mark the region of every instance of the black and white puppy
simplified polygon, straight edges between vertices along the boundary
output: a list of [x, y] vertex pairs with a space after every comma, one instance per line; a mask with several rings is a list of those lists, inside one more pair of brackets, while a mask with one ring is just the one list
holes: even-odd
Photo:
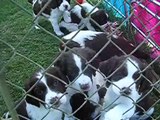
[[[133, 46], [133, 44], [129, 42], [122, 36], [118, 37], [119, 38], [110, 37], [108, 38], [105, 32], [98, 32], [86, 30], [82, 30], [78, 32], [76, 31], [75, 31], [63, 37], [64, 41], [69, 48], [78, 47], [83, 48], [88, 47], [92, 49], [97, 52], [99, 52], [103, 47], [103, 49], [99, 54], [99, 58], [103, 61], [106, 60], [115, 55], [120, 56], [120, 55], [129, 54], [134, 50], [136, 49], [136, 46]], [[139, 58], [145, 59], [149, 58], [149, 55], [143, 52], [142, 53], [139, 49], [134, 52], [133, 51], [133, 55]], [[65, 46], [62, 42], [60, 45], [60, 50], [63, 50]], [[104, 49], [103, 46], [104, 47], [105, 43], [107, 45]], [[117, 45], [118, 47], [115, 46]]]
[[[95, 76], [96, 70], [93, 68], [90, 66], [96, 67], [94, 68], [98, 68], [99, 62], [97, 58], [92, 61], [88, 64], [92, 65], [87, 67], [87, 63], [94, 57], [95, 53], [96, 52], [88, 48], [74, 48], [66, 52], [63, 52], [57, 61], [54, 65], [60, 68], [60, 69], [64, 75], [66, 75], [69, 80], [69, 85], [67, 89], [68, 94], [70, 97], [70, 104], [74, 113], [75, 109], [76, 111], [82, 103], [86, 104], [73, 115], [79, 119], [84, 120], [86, 120], [91, 119], [96, 116], [96, 106], [99, 102], [99, 96], [97, 92], [97, 89], [95, 81], [93, 80], [93, 76]], [[85, 98], [89, 98], [89, 100], [85, 100]], [[86, 108], [93, 108], [91, 109], [84, 109]], [[83, 103], [86, 101], [87, 101], [87, 103]]]
[[114, 56], [107, 60], [100, 63], [100, 65], [99, 70], [103, 73], [97, 73], [96, 76], [98, 82], [100, 82], [100, 85], [105, 84], [107, 91], [104, 98], [103, 112], [101, 114], [100, 120], [149, 120], [149, 117], [153, 114], [154, 110], [153, 103], [154, 100], [151, 97], [150, 91], [152, 88], [152, 84], [153, 84], [157, 81], [156, 78], [153, 73], [154, 71], [150, 68], [149, 68], [144, 71], [143, 71], [147, 66], [145, 62], [145, 64], [137, 58], [133, 56], [128, 57], [128, 58], [124, 56], [117, 57], [119, 56]]
[[[47, 120], [63, 120], [63, 114], [60, 110], [70, 113], [67, 111], [71, 109], [65, 107], [68, 105], [67, 100], [68, 102], [67, 96], [64, 94], [66, 90], [65, 83], [66, 85], [68, 81], [67, 79], [61, 72], [58, 67], [55, 67], [53, 68], [48, 69], [46, 73], [42, 70], [39, 71], [35, 73], [25, 85], [25, 90], [27, 93], [27, 95], [25, 99], [16, 109], [17, 112], [19, 116], [20, 120], [26, 120], [27, 117], [27, 119], [36, 120], [42, 120], [40, 119]], [[4, 115], [5, 120], [7, 118], [9, 114], [8, 113]]]
[[[60, 23], [60, 26], [65, 28], [66, 29], [71, 32], [76, 30], [75, 27], [76, 29], [76, 25], [77, 23], [77, 31], [79, 28], [84, 29], [82, 28], [87, 28], [89, 30], [95, 31], [100, 28], [99, 26], [105, 25], [108, 21], [108, 15], [105, 10], [101, 9], [96, 8], [98, 7], [93, 6], [87, 2], [85, 2], [79, 5], [75, 5], [71, 10], [70, 12], [71, 22], [69, 23], [65, 23], [67, 22], [63, 21]], [[90, 14], [90, 16], [89, 18], [87, 14]], [[96, 25], [95, 23], [96, 21]], [[74, 30], [73, 28], [74, 26]]]
[[[43, 7], [47, 7], [42, 11], [43, 12], [39, 15], [43, 16], [48, 19], [51, 23], [55, 33], [59, 36], [61, 36], [65, 34], [61, 32], [59, 26], [59, 18], [63, 16], [64, 20], [64, 21], [69, 22], [71, 21], [71, 18], [70, 18], [68, 10], [70, 9], [70, 0], [27, 0], [32, 4], [34, 16], [35, 18], [39, 12], [40, 12]], [[38, 20], [39, 16], [35, 21], [36, 24], [38, 24]], [[38, 28], [37, 26], [34, 27]]]

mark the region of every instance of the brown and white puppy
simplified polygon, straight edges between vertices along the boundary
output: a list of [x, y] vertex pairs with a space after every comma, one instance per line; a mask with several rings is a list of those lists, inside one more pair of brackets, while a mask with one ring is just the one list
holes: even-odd
[[[66, 52], [63, 52], [62, 54], [54, 65], [58, 67], [59, 67], [63, 74], [67, 76], [70, 81], [70, 82], [74, 82], [72, 83], [73, 85], [71, 86], [79, 91], [83, 91], [90, 92], [91, 88], [92, 90], [93, 88], [94, 81], [92, 79], [93, 75], [94, 77], [95, 75], [96, 70], [89, 66], [87, 68], [87, 62], [92, 59], [93, 56], [94, 58], [95, 53], [96, 52], [88, 48], [74, 48]], [[96, 68], [98, 68], [98, 59], [94, 59], [90, 64]], [[83, 73], [83, 71], [86, 67], [86, 69]], [[74, 81], [75, 79], [75, 83]], [[76, 78], [77, 77], [79, 78]]]
[[[71, 10], [70, 12], [71, 22], [69, 23], [65, 23], [67, 22], [63, 21], [60, 23], [60, 26], [66, 29], [71, 32], [79, 29], [79, 28], [84, 29], [84, 28], [90, 30], [95, 31], [101, 28], [98, 26], [102, 26], [105, 25], [108, 21], [108, 15], [105, 10], [101, 9], [96, 8], [98, 7], [93, 6], [87, 2], [83, 3], [79, 5], [75, 5]], [[90, 14], [90, 16], [89, 18], [87, 14]], [[96, 21], [96, 25], [95, 23]], [[77, 25], [77, 29], [76, 28]]]
[[[92, 49], [98, 53], [102, 48], [104, 49], [97, 55], [99, 55], [99, 57], [102, 61], [106, 60], [115, 55], [120, 56], [120, 55], [129, 54], [134, 50], [136, 49], [136, 46], [133, 46], [133, 44], [129, 42], [123, 37], [121, 36], [117, 38], [112, 37], [108, 38], [106, 34], [107, 33], [102, 32], [98, 32], [86, 30], [82, 30], [78, 32], [76, 31], [71, 33], [63, 37], [64, 41], [69, 48], [79, 47], [82, 48], [88, 47]], [[142, 52], [138, 49], [132, 54], [135, 56], [139, 58], [145, 59], [149, 58], [149, 55], [143, 52]], [[62, 50], [66, 47], [65, 46], [64, 44], [60, 44], [60, 50]], [[102, 47], [104, 47], [105, 43], [107, 46], [104, 48]], [[118, 48], [114, 45], [116, 45], [120, 48]]]
[[[95, 67], [96, 68], [98, 68], [99, 63], [98, 59], [95, 59], [88, 64], [92, 65], [90, 66], [87, 66], [88, 62], [94, 57], [95, 53], [96, 52], [88, 48], [74, 48], [70, 50], [62, 53], [54, 65], [58, 67], [59, 67], [62, 72], [69, 80], [69, 85], [67, 89], [68, 94], [70, 97], [70, 104], [72, 108], [73, 112], [78, 109], [80, 105], [86, 101], [85, 98], [88, 97], [89, 97], [89, 99], [87, 103], [79, 110], [73, 115], [76, 117], [82, 120], [87, 120], [92, 118], [96, 116], [96, 105], [98, 104], [99, 100], [99, 96], [97, 92], [97, 88], [94, 79], [93, 81], [93, 76], [95, 76], [96, 70], [93, 68], [91, 66]], [[86, 107], [91, 108], [93, 109], [85, 109]]]
[[[51, 23], [55, 33], [57, 34], [55, 35], [61, 36], [65, 34], [61, 32], [59, 26], [59, 18], [63, 16], [64, 20], [64, 21], [69, 22], [71, 21], [71, 17], [70, 19], [68, 10], [70, 9], [70, 0], [27, 0], [32, 4], [34, 16], [35, 18], [43, 8], [44, 7], [46, 7], [42, 12], [40, 15], [41, 16], [43, 16], [48, 19]], [[38, 17], [35, 21], [36, 24], [38, 24], [38, 20], [39, 16]], [[38, 28], [37, 26], [34, 27]]]
[[[47, 69], [46, 74], [44, 70], [41, 70], [35, 73], [25, 85], [25, 90], [27, 93], [25, 100], [24, 99], [16, 109], [17, 112], [19, 116], [20, 120], [26, 120], [27, 117], [27, 119], [36, 120], [42, 120], [40, 119], [49, 120], [63, 120], [63, 113], [60, 110], [64, 111], [68, 113], [70, 109], [67, 107], [66, 109], [66, 107], [68, 104], [68, 100], [66, 94], [65, 96], [66, 87], [65, 85], [67, 84], [68, 80], [61, 72], [57, 67]], [[9, 114], [8, 113], [3, 116], [5, 119], [9, 118]], [[59, 110], [56, 109], [61, 109]]]
[[95, 76], [97, 82], [101, 85], [105, 84], [107, 91], [104, 98], [103, 112], [101, 114], [100, 120], [130, 120], [128, 119], [135, 120], [148, 120], [151, 115], [152, 115], [154, 111], [154, 107], [152, 106], [154, 102], [149, 93], [152, 89], [152, 84], [156, 83], [156, 78], [153, 73], [154, 72], [151, 68], [145, 69], [148, 66], [145, 64], [137, 58], [133, 56], [128, 57], [128, 58], [124, 56], [117, 57], [119, 56], [114, 56], [107, 60], [100, 63], [100, 65], [99, 69], [101, 73], [97, 72], [96, 77]]

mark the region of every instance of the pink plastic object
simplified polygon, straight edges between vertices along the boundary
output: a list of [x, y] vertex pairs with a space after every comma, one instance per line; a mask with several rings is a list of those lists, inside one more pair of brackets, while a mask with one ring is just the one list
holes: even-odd
[[149, 41], [156, 43], [155, 46], [152, 47], [152, 51], [151, 56], [152, 58], [156, 58], [156, 57], [160, 56], [160, 52], [159, 48], [160, 44], [160, 0], [142, 0], [142, 2], [138, 2], [141, 0], [136, 0], [132, 5], [134, 8], [134, 14], [131, 19], [132, 20], [132, 24], [136, 26], [137, 32], [135, 37], [136, 39], [139, 43], [147, 38], [144, 36], [149, 36], [148, 42]]

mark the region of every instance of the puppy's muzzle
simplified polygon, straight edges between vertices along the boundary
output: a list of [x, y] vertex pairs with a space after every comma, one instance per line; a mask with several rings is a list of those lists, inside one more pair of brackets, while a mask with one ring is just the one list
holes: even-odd
[[50, 104], [52, 104], [56, 106], [59, 106], [60, 104], [60, 99], [59, 101], [60, 98], [56, 96], [57, 97], [55, 97], [50, 100]]
[[80, 88], [84, 91], [88, 91], [90, 88], [90, 87], [89, 83], [85, 84], [80, 84]]

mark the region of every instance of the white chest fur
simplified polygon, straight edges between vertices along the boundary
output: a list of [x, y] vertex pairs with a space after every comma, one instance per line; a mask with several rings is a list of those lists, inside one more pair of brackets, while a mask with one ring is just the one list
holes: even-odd
[[42, 105], [39, 107], [34, 106], [30, 104], [27, 104], [27, 110], [29, 117], [33, 120], [42, 120], [40, 119], [47, 120], [62, 120], [62, 112], [58, 110], [56, 110], [50, 109], [50, 110], [43, 107]]

